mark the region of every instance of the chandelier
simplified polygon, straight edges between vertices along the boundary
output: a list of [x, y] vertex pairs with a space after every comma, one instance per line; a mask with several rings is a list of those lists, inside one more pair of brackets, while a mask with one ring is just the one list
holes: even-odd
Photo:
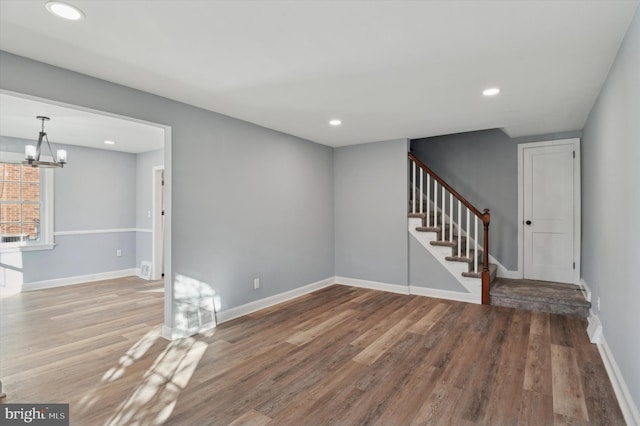
[[[60, 149], [54, 154], [52, 147], [48, 139], [47, 133], [45, 132], [44, 125], [45, 121], [49, 121], [51, 118], [44, 116], [37, 116], [36, 118], [42, 122], [41, 128], [36, 146], [32, 145], [27, 145], [25, 148], [25, 160], [21, 163], [26, 166], [37, 167], [48, 167], [46, 168], [63, 167], [67, 162], [67, 153], [65, 149]], [[40, 157], [43, 139], [44, 141], [45, 139], [53, 161], [40, 161]]]

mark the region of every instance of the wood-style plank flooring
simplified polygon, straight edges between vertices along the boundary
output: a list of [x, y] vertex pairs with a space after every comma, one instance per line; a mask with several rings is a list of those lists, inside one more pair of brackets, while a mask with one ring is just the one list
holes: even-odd
[[209, 334], [170, 342], [159, 337], [164, 305], [160, 283], [130, 278], [30, 292], [1, 299], [0, 325], [0, 374], [7, 397], [3, 402], [70, 402], [71, 425], [124, 424], [215, 425], [405, 425], [420, 424], [482, 425], [625, 424], [597, 348], [588, 341], [583, 320], [572, 317], [389, 293], [337, 285], [220, 325]]

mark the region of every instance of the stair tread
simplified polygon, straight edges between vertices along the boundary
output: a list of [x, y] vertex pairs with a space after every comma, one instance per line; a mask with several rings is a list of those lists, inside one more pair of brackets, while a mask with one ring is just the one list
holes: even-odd
[[441, 241], [431, 241], [430, 244], [434, 246], [440, 246], [451, 247], [455, 247], [457, 244], [457, 242]]
[[[445, 259], [449, 261], [452, 261], [468, 263], [473, 263], [475, 250], [471, 249], [469, 251], [469, 257], [466, 256], [466, 250], [462, 250], [461, 256], [457, 256], [457, 254], [453, 256], [446, 256]], [[478, 250], [478, 253], [481, 254], [483, 253], [482, 250]], [[479, 262], [482, 262], [482, 259], [479, 259]], [[455, 243], [454, 247], [458, 245], [456, 244]]]
[[440, 232], [441, 227], [434, 227], [422, 226], [420, 227], [416, 227], [416, 231], [421, 232]]
[[491, 288], [491, 297], [503, 298], [523, 301], [536, 302], [560, 305], [590, 308], [591, 304], [584, 297], [580, 288], [577, 285], [533, 280], [521, 280], [497, 278]]
[[[481, 278], [482, 274], [482, 272], [479, 263], [479, 272], [475, 273], [476, 272], [464, 272], [463, 271], [462, 276], [469, 278]], [[497, 265], [492, 263], [489, 263], [489, 267], [490, 275], [494, 277], [497, 271]], [[490, 281], [492, 282], [496, 280], [496, 278], [495, 278]]]

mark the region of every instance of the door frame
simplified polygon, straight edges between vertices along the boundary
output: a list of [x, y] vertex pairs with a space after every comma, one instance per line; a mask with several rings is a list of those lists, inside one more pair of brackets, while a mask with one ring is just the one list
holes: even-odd
[[575, 267], [573, 277], [573, 284], [580, 284], [581, 268], [581, 169], [580, 138], [570, 138], [538, 142], [518, 144], [517, 150], [518, 160], [518, 270], [518, 276], [524, 279], [524, 172], [524, 150], [528, 148], [555, 146], [571, 144], [575, 152], [574, 173], [574, 245], [573, 256], [575, 263]]
[[[160, 166], [154, 166], [152, 169], [152, 258], [151, 279], [158, 280], [162, 278], [162, 268], [159, 266], [162, 265], [166, 268], [163, 257], [166, 238], [164, 238], [163, 225], [162, 202], [163, 192], [166, 187], [162, 186], [163, 174], [165, 169], [164, 165]], [[166, 211], [166, 193], [164, 194], [165, 204]], [[166, 233], [166, 226], [164, 230]]]

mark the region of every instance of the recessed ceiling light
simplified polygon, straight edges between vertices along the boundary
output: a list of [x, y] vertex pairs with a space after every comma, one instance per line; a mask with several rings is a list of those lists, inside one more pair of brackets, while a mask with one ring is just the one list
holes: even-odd
[[75, 7], [65, 3], [59, 2], [48, 2], [45, 6], [49, 12], [58, 17], [63, 18], [69, 20], [81, 20], [85, 16], [83, 12], [79, 9]]
[[338, 119], [333, 119], [329, 121], [329, 124], [332, 126], [340, 126], [342, 123], [342, 121]]
[[486, 89], [481, 93], [485, 96], [494, 96], [500, 93], [500, 90], [501, 89], [493, 87], [495, 88], [488, 88]]
[[104, 143], [108, 145], [115, 145], [116, 142], [111, 140], [105, 140]]

